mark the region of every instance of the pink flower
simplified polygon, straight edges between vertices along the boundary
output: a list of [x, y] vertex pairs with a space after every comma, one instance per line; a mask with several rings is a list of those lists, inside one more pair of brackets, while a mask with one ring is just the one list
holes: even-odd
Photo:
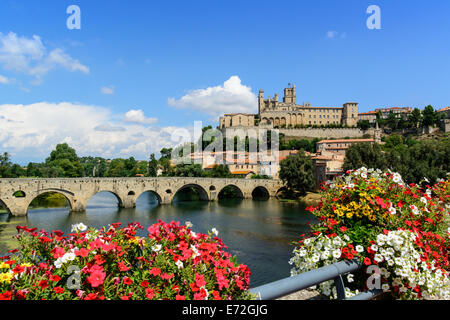
[[91, 286], [95, 288], [103, 284], [107, 273], [97, 270], [93, 272], [90, 275], [87, 279]]

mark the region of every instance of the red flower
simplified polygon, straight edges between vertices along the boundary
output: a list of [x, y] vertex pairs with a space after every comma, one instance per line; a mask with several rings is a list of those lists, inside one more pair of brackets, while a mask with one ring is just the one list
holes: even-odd
[[50, 251], [52, 252], [54, 258], [56, 259], [61, 257], [64, 256], [65, 252], [63, 248], [56, 247]]
[[154, 298], [155, 294], [154, 289], [147, 288], [146, 290], [145, 288], [146, 297], [147, 299], [152, 300]]
[[106, 276], [106, 273], [99, 270], [95, 270], [97, 271], [92, 272], [88, 278], [87, 279], [91, 286], [95, 288], [103, 284]]
[[161, 274], [161, 278], [164, 280], [169, 280], [174, 277], [174, 274], [170, 274], [165, 273]]
[[54, 291], [56, 294], [60, 294], [64, 292], [64, 289], [60, 287], [56, 287], [55, 286]]
[[123, 279], [123, 283], [127, 285], [131, 285], [133, 282], [133, 280], [132, 279], [128, 277], [124, 277]]
[[48, 281], [46, 280], [41, 280], [38, 284], [38, 286], [42, 288], [43, 289], [47, 288], [48, 286]]
[[25, 267], [18, 265], [16, 265], [12, 271], [17, 274], [19, 273], [23, 273], [21, 272], [25, 271]]
[[145, 288], [147, 288], [149, 284], [149, 282], [147, 281], [142, 281], [140, 285]]
[[185, 296], [184, 296], [177, 294], [176, 296], [176, 300], [185, 300]]
[[89, 254], [89, 250], [85, 249], [86, 248], [82, 248], [80, 249], [76, 251], [75, 250], [75, 254], [76, 256], [87, 257]]
[[371, 261], [370, 258], [366, 257], [365, 256], [363, 263], [364, 261], [364, 264], [368, 266], [369, 265], [371, 265]]
[[201, 287], [205, 286], [206, 284], [206, 280], [205, 282], [204, 276], [197, 273], [195, 275], [195, 282], [196, 286], [200, 288]]
[[343, 226], [339, 229], [343, 232], [345, 232], [347, 229], [347, 227]]
[[50, 281], [57, 282], [60, 280], [62, 280], [60, 279], [62, 278], [57, 275], [50, 275], [49, 278]]
[[90, 293], [83, 299], [86, 300], [97, 300], [99, 299], [97, 295], [94, 293]]
[[213, 290], [212, 293], [214, 300], [222, 300], [222, 299], [217, 291]]
[[156, 276], [160, 274], [161, 273], [161, 269], [157, 268], [152, 268], [149, 272], [151, 275]]
[[308, 206], [310, 207], [306, 207], [305, 210], [310, 212], [314, 212], [315, 208], [312, 206]]
[[2, 294], [0, 294], [0, 300], [10, 300], [12, 299], [12, 295], [11, 291], [6, 291]]
[[118, 264], [120, 272], [121, 271], [128, 271], [129, 269], [125, 264], [124, 262], [119, 262]]

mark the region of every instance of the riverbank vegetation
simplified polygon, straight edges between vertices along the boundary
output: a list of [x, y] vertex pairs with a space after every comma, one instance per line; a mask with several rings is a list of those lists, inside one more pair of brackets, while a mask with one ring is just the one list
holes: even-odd
[[[382, 170], [367, 169], [363, 167], [324, 185], [321, 192], [322, 200], [318, 206], [307, 208], [319, 219], [319, 223], [312, 225], [312, 232], [304, 236], [299, 242], [290, 263], [293, 264], [292, 275], [308, 271], [343, 260], [358, 260], [363, 266], [362, 270], [344, 276], [346, 297], [351, 297], [369, 288], [381, 289], [394, 299], [450, 299], [449, 263], [448, 254], [450, 246], [450, 237], [448, 220], [450, 205], [450, 180], [440, 181], [433, 186], [421, 187], [417, 184], [406, 184], [400, 174]], [[319, 292], [331, 298], [337, 298], [337, 293], [333, 281], [328, 281], [318, 286]], [[382, 277], [377, 281], [367, 276], [376, 272]]]
[[376, 168], [383, 170], [388, 169], [400, 173], [407, 183], [418, 183], [425, 178], [432, 184], [439, 179], [445, 179], [450, 171], [450, 136], [447, 134], [436, 139], [416, 140], [410, 137], [405, 137], [398, 135], [392, 135], [386, 138], [383, 145], [364, 143], [354, 144], [347, 150], [343, 170], [354, 170], [363, 166], [367, 167]]
[[282, 198], [289, 199], [297, 199], [306, 195], [307, 192], [314, 191], [315, 185], [313, 161], [311, 157], [304, 152], [304, 150], [299, 150], [296, 155], [292, 155], [287, 157], [280, 162], [280, 167], [279, 176], [280, 178], [286, 186], [281, 195]]

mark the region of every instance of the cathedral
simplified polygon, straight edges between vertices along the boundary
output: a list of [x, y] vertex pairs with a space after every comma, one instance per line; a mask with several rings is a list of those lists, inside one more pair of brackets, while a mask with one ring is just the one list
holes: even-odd
[[269, 96], [266, 100], [264, 96], [264, 90], [259, 90], [258, 101], [258, 115], [241, 113], [225, 114], [219, 121], [219, 128], [224, 129], [232, 127], [252, 127], [257, 126], [267, 128], [291, 128], [313, 126], [323, 126], [340, 125], [350, 127], [356, 127], [358, 120], [358, 103], [352, 102], [347, 102], [341, 107], [312, 107], [309, 103], [297, 104], [295, 85], [291, 86], [284, 89], [284, 96], [282, 101], [279, 101], [278, 93], [274, 95], [273, 99]]

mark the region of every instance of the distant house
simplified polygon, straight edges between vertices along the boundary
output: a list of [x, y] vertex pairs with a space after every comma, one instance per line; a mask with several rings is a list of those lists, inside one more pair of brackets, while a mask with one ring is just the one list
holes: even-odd
[[440, 109], [436, 111], [439, 115], [443, 114], [445, 115], [445, 119], [450, 119], [450, 106], [446, 107]]
[[376, 116], [377, 112], [373, 111], [368, 111], [370, 112], [360, 113], [359, 112], [358, 117], [359, 121], [363, 121], [366, 120], [370, 123], [372, 124], [376, 122]]

